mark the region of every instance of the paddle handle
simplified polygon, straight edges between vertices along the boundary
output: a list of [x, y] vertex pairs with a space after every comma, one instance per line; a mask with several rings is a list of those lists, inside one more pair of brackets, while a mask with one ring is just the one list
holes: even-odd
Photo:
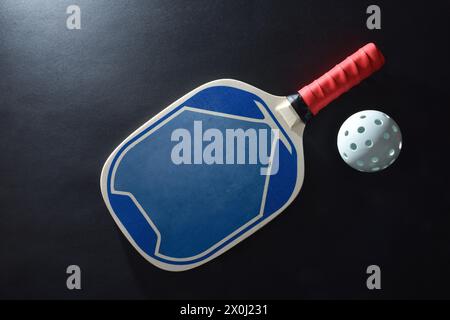
[[317, 114], [324, 107], [341, 95], [382, 67], [385, 61], [384, 57], [374, 43], [369, 43], [364, 46], [316, 80], [300, 89], [299, 93], [313, 115]]

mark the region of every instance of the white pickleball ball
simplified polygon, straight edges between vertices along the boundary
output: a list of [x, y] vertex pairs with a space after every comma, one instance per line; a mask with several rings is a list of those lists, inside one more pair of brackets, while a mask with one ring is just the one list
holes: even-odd
[[402, 136], [399, 127], [394, 120], [384, 113], [374, 110], [366, 110], [354, 114], [347, 119], [342, 125], [339, 131], [337, 139], [337, 144], [339, 152], [342, 158], [347, 164], [353, 168], [363, 172], [376, 172], [385, 169], [395, 161], [399, 155], [402, 147]]

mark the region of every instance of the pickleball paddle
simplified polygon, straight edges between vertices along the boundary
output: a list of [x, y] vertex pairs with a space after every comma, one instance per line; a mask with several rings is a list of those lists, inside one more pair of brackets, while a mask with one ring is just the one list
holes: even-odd
[[383, 56], [373, 43], [369, 43], [319, 78], [288, 97], [272, 95], [243, 82], [230, 79], [221, 79], [199, 86], [176, 101], [149, 120], [119, 144], [106, 161], [101, 174], [101, 193], [113, 218], [126, 237], [140, 254], [157, 267], [172, 271], [182, 271], [196, 267], [220, 255], [253, 233], [281, 213], [294, 199], [300, 191], [304, 175], [304, 167], [302, 139], [305, 123], [333, 100], [379, 69], [384, 63]]

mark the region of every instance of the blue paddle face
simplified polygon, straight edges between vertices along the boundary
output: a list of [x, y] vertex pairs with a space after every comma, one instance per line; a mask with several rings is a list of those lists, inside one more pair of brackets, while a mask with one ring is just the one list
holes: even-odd
[[300, 171], [302, 152], [298, 148], [298, 138], [275, 112], [274, 100], [266, 97], [257, 89], [236, 81], [229, 80], [214, 82], [203, 86], [182, 98], [145, 124], [124, 141], [110, 156], [103, 169], [101, 183], [103, 197], [114, 219], [135, 248], [150, 262], [163, 269], [177, 271], [189, 269], [204, 263], [230, 248], [276, 216], [294, 198], [300, 187], [303, 175]]

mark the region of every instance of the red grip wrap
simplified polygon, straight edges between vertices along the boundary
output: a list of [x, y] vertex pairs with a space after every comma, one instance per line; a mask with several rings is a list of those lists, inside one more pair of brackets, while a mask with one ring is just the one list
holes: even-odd
[[319, 78], [314, 81], [310, 84], [303, 87], [299, 92], [304, 101], [308, 106], [311, 112], [315, 115], [324, 107], [339, 96], [353, 87], [379, 69], [383, 66], [385, 60], [382, 54], [373, 43], [369, 43], [350, 56]]

